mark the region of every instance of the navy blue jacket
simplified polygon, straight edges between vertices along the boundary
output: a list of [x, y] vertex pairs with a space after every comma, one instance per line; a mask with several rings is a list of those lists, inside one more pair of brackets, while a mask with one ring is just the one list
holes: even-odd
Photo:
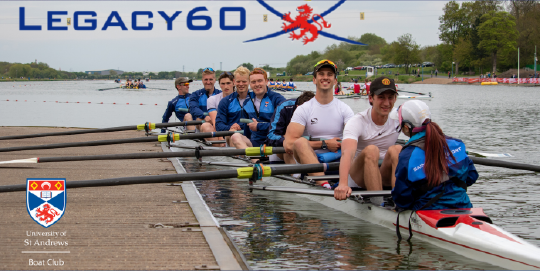
[[240, 118], [246, 117], [239, 103], [237, 91], [233, 93], [223, 98], [222, 99], [219, 104], [218, 107], [216, 119], [216, 131], [229, 131], [230, 127], [235, 123], [238, 123], [243, 130], [246, 124], [240, 122]]
[[[173, 112], [174, 112], [179, 121], [183, 121], [184, 117], [187, 112], [183, 112], [179, 111], [181, 108], [185, 109], [189, 109], [188, 103], [188, 99], [189, 101], [190, 94], [185, 94], [187, 95], [179, 95], [170, 101], [169, 101], [165, 112], [162, 118], [162, 123], [168, 123], [169, 120]], [[166, 129], [162, 129], [163, 133]]]
[[[205, 117], [204, 113], [207, 112], [207, 100], [210, 96], [207, 96], [207, 91], [203, 88], [192, 93], [190, 97], [189, 102], [190, 113], [191, 113], [194, 120], [197, 118], [202, 119], [206, 118]], [[214, 91], [213, 91], [211, 96], [213, 96], [222, 92], [222, 91], [215, 88], [214, 87]]]
[[281, 103], [286, 100], [282, 95], [270, 90], [267, 91], [262, 99], [259, 112], [259, 117], [256, 111], [256, 109], [252, 101], [252, 98], [255, 102], [255, 95], [252, 91], [248, 93], [249, 97], [244, 101], [244, 113], [249, 115], [245, 118], [251, 119], [254, 118], [259, 122], [261, 122], [257, 124], [257, 131], [253, 132], [249, 128], [247, 124], [244, 130], [245, 130], [245, 135], [251, 131], [251, 137], [248, 137], [253, 141], [262, 143], [266, 140], [270, 127], [270, 123], [275, 111], [276, 107]]
[[[472, 204], [465, 190], [450, 180], [430, 189], [426, 188], [427, 181], [424, 169], [425, 158], [424, 145], [425, 132], [423, 131], [413, 136], [406, 144], [399, 155], [399, 160], [395, 171], [396, 179], [395, 186], [392, 191], [392, 196], [397, 207], [404, 209], [418, 210], [426, 204], [431, 199], [440, 193], [444, 188], [445, 191], [442, 197], [432, 205], [427, 207], [425, 210], [464, 208], [471, 208]], [[468, 186], [470, 186], [475, 183], [479, 176], [470, 158], [468, 157], [464, 143], [460, 140], [452, 138], [446, 138], [447, 143], [457, 162], [451, 160], [448, 165], [449, 169], [448, 179], [446, 175], [444, 180], [453, 178], [457, 178]]]
[[265, 144], [269, 146], [278, 147], [283, 147], [284, 135], [286, 134], [287, 128], [295, 111], [296, 107], [296, 99], [288, 99], [278, 105], [275, 112], [272, 117], [271, 122], [270, 128]]

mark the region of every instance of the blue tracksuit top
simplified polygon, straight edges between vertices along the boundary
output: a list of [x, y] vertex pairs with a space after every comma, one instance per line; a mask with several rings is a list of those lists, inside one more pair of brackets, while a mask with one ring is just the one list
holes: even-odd
[[215, 126], [217, 131], [229, 131], [230, 127], [235, 123], [238, 123], [243, 130], [246, 124], [240, 122], [240, 118], [246, 117], [239, 103], [237, 91], [233, 93], [223, 98], [222, 99], [219, 104], [218, 107]]
[[183, 121], [184, 117], [187, 112], [180, 112], [179, 109], [184, 108], [184, 109], [188, 109], [189, 108], [188, 103], [188, 99], [189, 101], [190, 94], [185, 94], [187, 95], [179, 95], [170, 101], [168, 103], [167, 108], [162, 118], [162, 123], [168, 123], [169, 120], [173, 112], [174, 112], [179, 121]]
[[259, 117], [257, 115], [255, 107], [252, 102], [252, 98], [255, 102], [255, 95], [252, 91], [248, 93], [249, 97], [245, 100], [243, 106], [245, 110], [244, 114], [249, 114], [246, 118], [250, 119], [254, 118], [259, 122], [267, 122], [265, 123], [257, 123], [257, 131], [253, 132], [249, 128], [247, 124], [244, 130], [245, 130], [245, 135], [251, 131], [251, 137], [248, 137], [253, 141], [263, 143], [267, 137], [268, 131], [269, 133], [270, 123], [275, 111], [275, 108], [281, 103], [286, 100], [282, 95], [268, 89], [264, 96], [260, 104]]
[[[406, 144], [400, 153], [398, 164], [395, 171], [396, 179], [395, 186], [392, 191], [392, 196], [397, 207], [404, 209], [418, 210], [422, 207], [432, 198], [439, 194], [444, 187], [445, 192], [441, 198], [429, 207], [425, 210], [464, 208], [473, 208], [470, 200], [465, 190], [457, 185], [452, 181], [448, 181], [430, 189], [425, 193], [427, 181], [423, 167], [425, 162], [424, 144], [425, 130], [413, 136]], [[452, 138], [446, 138], [447, 143], [457, 162], [451, 160], [448, 165], [449, 169], [448, 179], [455, 177], [469, 186], [475, 183], [479, 175], [470, 158], [468, 157], [464, 143], [460, 140]]]
[[291, 119], [296, 108], [295, 104], [297, 99], [288, 99], [278, 105], [272, 118], [271, 121], [270, 129], [265, 142], [268, 146], [279, 147], [283, 147], [284, 135], [286, 134], [287, 128], [290, 123]]
[[[202, 119], [206, 118], [205, 117], [204, 113], [207, 112], [207, 100], [210, 96], [207, 96], [207, 91], [203, 88], [201, 89], [196, 91], [191, 94], [189, 101], [189, 106], [190, 112], [195, 120], [197, 118]], [[213, 96], [222, 92], [222, 91], [215, 88], [214, 87], [214, 91], [213, 91], [211, 96]]]

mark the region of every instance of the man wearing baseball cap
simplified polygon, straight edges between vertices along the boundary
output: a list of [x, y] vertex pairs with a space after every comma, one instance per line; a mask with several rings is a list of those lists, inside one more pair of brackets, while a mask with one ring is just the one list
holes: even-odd
[[[313, 82], [316, 86], [316, 94], [314, 98], [297, 107], [289, 124], [285, 135], [284, 146], [287, 154], [292, 155], [298, 163], [305, 164], [315, 164], [319, 163], [317, 154], [323, 154], [333, 152], [337, 152], [341, 146], [340, 142], [345, 124], [354, 116], [352, 109], [339, 99], [334, 98], [333, 92], [334, 87], [337, 83], [337, 67], [331, 60], [321, 60], [314, 66], [313, 77]], [[315, 183], [330, 189], [330, 186], [327, 181], [322, 180]], [[321, 141], [310, 141], [302, 136], [307, 136], [324, 139]], [[313, 176], [323, 176], [324, 172], [307, 174]]]
[[[340, 170], [339, 184], [335, 191], [335, 199], [344, 201], [351, 193], [351, 187], [358, 187], [368, 190], [381, 190], [385, 187], [389, 189], [394, 186], [395, 177], [394, 173], [397, 164], [401, 146], [395, 144], [399, 134], [396, 129], [399, 124], [397, 120], [390, 119], [389, 117], [397, 97], [397, 90], [393, 79], [382, 76], [374, 80], [371, 85], [371, 90], [368, 98], [372, 107], [355, 115], [347, 124], [344, 129]], [[381, 204], [382, 197], [370, 199], [377, 205]], [[381, 167], [377, 166], [379, 160], [383, 160]]]
[[[168, 102], [167, 108], [162, 118], [162, 123], [168, 123], [169, 120], [173, 112], [174, 112], [178, 120], [185, 121], [192, 121], [193, 119], [192, 115], [189, 112], [189, 100], [190, 96], [189, 91], [189, 85], [193, 80], [186, 77], [180, 77], [175, 80], [175, 86], [178, 92], [178, 96]], [[194, 130], [196, 128], [193, 126], [187, 126], [186, 129], [190, 130]], [[161, 132], [166, 133], [165, 129], [162, 129]]]

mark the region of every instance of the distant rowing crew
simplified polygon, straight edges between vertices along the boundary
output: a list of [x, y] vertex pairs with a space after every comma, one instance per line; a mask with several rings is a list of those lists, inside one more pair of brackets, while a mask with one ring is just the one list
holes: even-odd
[[296, 84], [293, 82], [293, 78], [290, 78], [290, 80], [288, 83], [284, 78], [281, 83], [277, 78], [276, 83], [273, 78], [270, 78], [268, 83], [267, 85], [271, 90], [286, 91], [295, 91], [296, 89]]
[[[393, 195], [399, 207], [408, 209], [461, 208], [472, 207], [465, 188], [476, 181], [477, 173], [459, 140], [446, 138], [435, 123], [430, 121], [430, 112], [426, 104], [418, 101], [407, 102], [393, 119], [389, 117], [397, 97], [395, 81], [383, 76], [371, 82], [368, 99], [372, 107], [355, 115], [349, 106], [332, 96], [337, 82], [337, 67], [332, 61], [322, 60], [314, 65], [313, 82], [316, 86], [316, 95], [305, 93], [296, 99], [287, 100], [280, 94], [270, 90], [266, 71], [258, 67], [251, 71], [244, 67], [237, 68], [233, 73], [223, 72], [218, 79], [221, 90], [215, 89], [215, 71], [207, 67], [203, 71], [203, 82], [204, 88], [189, 94], [190, 79], [178, 78], [175, 82], [179, 95], [169, 102], [162, 121], [167, 123], [173, 112], [182, 121], [206, 120], [198, 129], [202, 132], [227, 131], [245, 131], [225, 138], [227, 145], [240, 149], [266, 145], [286, 148], [286, 153], [272, 156], [271, 161], [282, 161], [288, 164], [311, 164], [341, 160], [339, 184], [332, 185], [321, 177], [316, 183], [330, 189], [335, 187], [335, 199], [344, 200], [351, 194], [351, 187], [371, 190], [394, 189]], [[405, 146], [403, 152], [401, 145], [394, 145], [402, 128], [406, 135], [413, 138]], [[459, 153], [451, 153], [449, 149], [460, 148]], [[426, 144], [425, 138], [438, 143]], [[438, 200], [442, 192], [447, 200]], [[304, 137], [322, 139], [317, 141], [312, 141]], [[241, 119], [251, 119], [250, 123], [242, 122]], [[222, 138], [205, 139], [214, 142]], [[423, 170], [413, 170], [423, 164]], [[308, 175], [323, 176], [323, 172]], [[248, 83], [254, 91], [248, 91]], [[377, 160], [383, 160], [380, 168]]]
[[[122, 88], [133, 89], [142, 89], [146, 88], [146, 85], [140, 80], [142, 79], [135, 79], [132, 81], [131, 79], [127, 79], [126, 83], [123, 85], [121, 85]], [[120, 80], [118, 79], [114, 81], [120, 83]]]

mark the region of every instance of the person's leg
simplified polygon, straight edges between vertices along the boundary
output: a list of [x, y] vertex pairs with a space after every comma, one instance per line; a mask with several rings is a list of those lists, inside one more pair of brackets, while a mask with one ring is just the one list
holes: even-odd
[[[215, 132], [214, 126], [209, 123], [204, 123], [201, 125], [201, 129], [200, 131], [204, 133], [211, 132]], [[205, 141], [212, 141], [223, 140], [222, 138], [218, 137], [214, 137], [212, 138], [205, 138]], [[213, 144], [214, 147], [223, 147], [226, 145], [224, 144]]]
[[245, 136], [239, 133], [234, 133], [230, 138], [231, 144], [237, 149], [244, 149], [248, 147], [253, 147], [251, 141]]
[[[306, 138], [301, 137], [294, 142], [293, 153], [295, 160], [302, 164], [319, 164], [316, 154]], [[308, 173], [309, 176], [324, 176], [324, 172], [317, 172], [315, 173]], [[319, 185], [328, 182], [325, 180], [316, 181], [316, 184]]]
[[[183, 121], [193, 121], [193, 118], [191, 114], [190, 113], [186, 113], [184, 117]], [[195, 130], [195, 126], [194, 125], [190, 125], [185, 127], [188, 130]]]
[[282, 153], [281, 154], [277, 154], [277, 156], [285, 162], [285, 164], [296, 164], [296, 161], [292, 154]]
[[389, 186], [394, 188], [396, 178], [395, 173], [398, 161], [398, 157], [401, 150], [403, 146], [397, 145], [392, 145], [388, 150], [381, 165], [380, 170], [382, 181], [382, 186]]
[[382, 190], [382, 179], [379, 168], [378, 164], [379, 158], [379, 148], [373, 145], [369, 145], [355, 158], [352, 164], [349, 172], [351, 177], [355, 182], [359, 186], [368, 190]]

